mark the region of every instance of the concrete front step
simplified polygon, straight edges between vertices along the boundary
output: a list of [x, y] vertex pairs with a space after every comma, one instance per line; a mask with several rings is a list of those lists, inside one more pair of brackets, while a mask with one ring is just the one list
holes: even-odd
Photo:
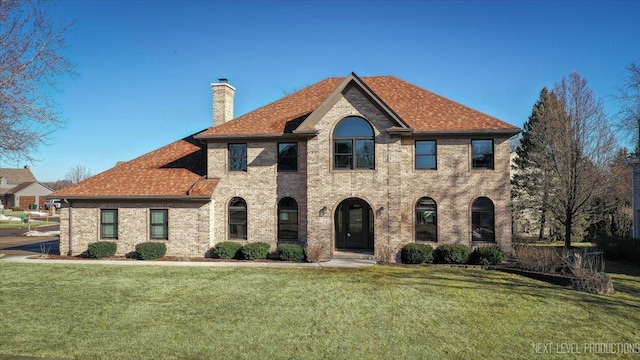
[[370, 260], [376, 260], [374, 254], [369, 252], [361, 252], [339, 251], [334, 251], [333, 255], [333, 259], [347, 259]]

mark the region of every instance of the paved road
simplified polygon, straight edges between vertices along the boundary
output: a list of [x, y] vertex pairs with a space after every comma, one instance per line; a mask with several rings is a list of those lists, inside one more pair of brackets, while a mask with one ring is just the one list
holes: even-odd
[[[59, 244], [57, 236], [39, 237], [31, 237], [21, 236], [28, 230], [24, 229], [0, 229], [0, 253], [7, 255], [5, 256], [22, 255], [28, 255], [41, 254], [44, 252], [51, 254], [59, 254]], [[41, 227], [37, 230], [44, 231], [48, 231], [59, 230], [59, 225], [55, 225], [53, 226]]]

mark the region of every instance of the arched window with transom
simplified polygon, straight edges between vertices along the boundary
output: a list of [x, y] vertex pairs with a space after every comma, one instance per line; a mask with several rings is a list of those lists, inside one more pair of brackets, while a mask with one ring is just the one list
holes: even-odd
[[495, 242], [495, 211], [493, 202], [488, 197], [480, 197], [475, 199], [472, 205], [472, 241], [486, 241]]
[[375, 151], [374, 132], [372, 126], [364, 118], [353, 116], [343, 118], [336, 127], [333, 134], [333, 168], [341, 170], [352, 169], [375, 169]]
[[415, 209], [415, 225], [416, 241], [430, 241], [437, 242], [437, 206], [435, 201], [429, 197], [423, 197], [418, 200]]
[[298, 241], [298, 204], [292, 197], [283, 197], [278, 204], [278, 240], [283, 241]]
[[247, 240], [247, 206], [246, 202], [243, 198], [237, 197], [233, 197], [229, 203], [228, 213], [229, 239], [238, 240]]

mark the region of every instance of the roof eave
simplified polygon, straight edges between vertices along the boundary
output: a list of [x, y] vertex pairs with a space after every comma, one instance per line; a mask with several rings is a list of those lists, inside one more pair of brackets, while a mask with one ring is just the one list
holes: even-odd
[[211, 195], [200, 195], [196, 196], [192, 195], [191, 196], [185, 195], [67, 195], [57, 195], [54, 194], [46, 196], [47, 199], [82, 200], [116, 200], [120, 201], [137, 200], [169, 200], [192, 201], [211, 201]]
[[404, 133], [401, 135], [410, 136], [475, 136], [485, 136], [496, 135], [511, 136], [519, 134], [522, 130], [518, 128], [513, 129], [485, 129], [463, 130], [422, 131], [415, 131], [408, 133]]
[[193, 137], [199, 140], [214, 142], [223, 142], [231, 140], [233, 141], [246, 140], [260, 140], [258, 141], [277, 140], [302, 139], [306, 139], [317, 135], [317, 131], [300, 131], [294, 130], [294, 133], [276, 134], [221, 134], [199, 135]]

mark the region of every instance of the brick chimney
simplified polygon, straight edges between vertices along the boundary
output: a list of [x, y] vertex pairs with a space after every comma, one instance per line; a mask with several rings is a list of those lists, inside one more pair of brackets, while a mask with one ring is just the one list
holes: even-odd
[[225, 78], [220, 78], [217, 83], [213, 83], [211, 84], [213, 96], [213, 126], [217, 126], [233, 119], [234, 100], [235, 88], [228, 84], [228, 80]]

